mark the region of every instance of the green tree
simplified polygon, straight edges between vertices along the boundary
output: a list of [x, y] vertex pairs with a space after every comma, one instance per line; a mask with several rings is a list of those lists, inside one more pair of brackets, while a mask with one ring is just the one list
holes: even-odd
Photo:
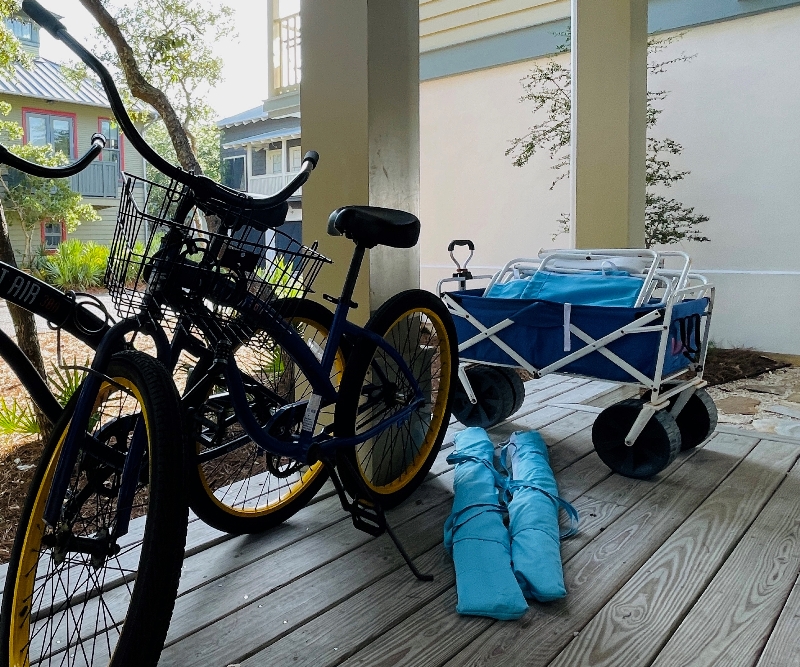
[[102, 38], [99, 56], [109, 65], [123, 72], [130, 94], [150, 105], [157, 111], [172, 142], [175, 156], [184, 169], [202, 173], [204, 165], [197, 155], [204, 149], [201, 137], [215, 114], [205, 101], [206, 93], [221, 80], [222, 60], [213, 53], [214, 43], [233, 37], [232, 8], [223, 5], [217, 7], [206, 0], [148, 0], [120, 5], [104, 0], [81, 0], [82, 4], [99, 23]]
[[[208, 122], [196, 127], [192, 134], [195, 140], [196, 152], [196, 157], [204, 175], [217, 181], [220, 180], [221, 159], [220, 152], [220, 131], [213, 122]], [[171, 162], [176, 162], [177, 158], [173, 145], [163, 122], [159, 119], [147, 126], [145, 136], [148, 142], [158, 153]], [[157, 182], [162, 182], [168, 180], [159, 172], [153, 171], [148, 177]]]
[[[647, 126], [645, 240], [646, 246], [677, 243], [684, 240], [701, 242], [710, 240], [699, 229], [710, 218], [695, 212], [693, 208], [665, 195], [660, 188], [668, 188], [689, 175], [689, 171], [675, 170], [670, 163], [670, 157], [682, 154], [683, 147], [670, 138], [659, 139], [649, 135], [663, 110], [656, 105], [667, 97], [668, 90], [647, 90]], [[533, 103], [533, 113], [543, 112], [544, 119], [531, 127], [526, 135], [513, 139], [506, 154], [512, 157], [514, 166], [522, 167], [538, 152], [546, 153], [554, 163], [550, 168], [558, 173], [551, 184], [551, 190], [563, 179], [569, 176], [571, 129], [571, 70], [555, 60], [549, 59], [544, 66], [537, 65], [521, 82], [525, 92], [520, 101]], [[694, 57], [683, 54], [667, 60], [659, 60], [654, 57], [681, 36], [649, 40], [648, 76], [662, 73], [672, 64], [689, 61]], [[570, 230], [569, 213], [563, 213], [557, 221], [558, 229], [553, 238]], [[567, 42], [558, 49], [560, 53], [569, 51], [570, 33], [562, 33]]]

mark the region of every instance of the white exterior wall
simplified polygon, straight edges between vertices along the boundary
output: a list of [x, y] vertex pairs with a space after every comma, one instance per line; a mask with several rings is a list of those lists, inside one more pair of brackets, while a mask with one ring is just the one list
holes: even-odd
[[[660, 55], [665, 59], [672, 53], [698, 54], [692, 62], [674, 64], [650, 86], [671, 91], [653, 135], [673, 138], [684, 146], [684, 155], [673, 160], [673, 166], [691, 170], [692, 174], [665, 193], [711, 217], [703, 230], [712, 242], [685, 244], [697, 269], [708, 269], [718, 288], [712, 331], [714, 341], [724, 346], [743, 345], [767, 351], [800, 354], [800, 338], [795, 333], [800, 315], [800, 163], [800, 7], [688, 29], [681, 40]], [[553, 176], [547, 155], [536, 156], [520, 170], [504, 154], [511, 138], [521, 135], [532, 124], [531, 103], [517, 102], [523, 91], [519, 81], [532, 67], [530, 61], [421, 83], [421, 157], [422, 283], [428, 289], [450, 272], [446, 246], [451, 238], [472, 238], [477, 244], [474, 265], [497, 267], [516, 256], [535, 255], [540, 248], [566, 244], [566, 236], [551, 242], [558, 214], [569, 210], [569, 185], [564, 181], [548, 192]]]

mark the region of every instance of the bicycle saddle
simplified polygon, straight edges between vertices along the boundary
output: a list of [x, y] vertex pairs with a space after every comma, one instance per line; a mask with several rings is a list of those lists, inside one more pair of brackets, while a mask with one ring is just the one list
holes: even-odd
[[344, 236], [367, 248], [372, 248], [379, 244], [395, 248], [410, 248], [416, 245], [420, 232], [420, 220], [411, 213], [392, 209], [367, 206], [346, 206], [336, 210], [330, 215], [328, 223], [328, 234], [334, 236]]

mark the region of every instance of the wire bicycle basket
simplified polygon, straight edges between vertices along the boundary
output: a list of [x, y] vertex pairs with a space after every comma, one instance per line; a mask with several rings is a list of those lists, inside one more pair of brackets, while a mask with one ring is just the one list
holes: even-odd
[[203, 321], [224, 324], [245, 313], [256, 311], [287, 298], [305, 298], [324, 263], [332, 261], [316, 250], [316, 242], [309, 248], [275, 227], [284, 222], [287, 209], [286, 203], [265, 211], [242, 210], [215, 201], [196, 203], [192, 190], [174, 181], [161, 184], [126, 173], [122, 191], [118, 219], [111, 248], [105, 282], [115, 307], [122, 318], [145, 313], [152, 319], [168, 326], [177, 313], [185, 314], [202, 327]]

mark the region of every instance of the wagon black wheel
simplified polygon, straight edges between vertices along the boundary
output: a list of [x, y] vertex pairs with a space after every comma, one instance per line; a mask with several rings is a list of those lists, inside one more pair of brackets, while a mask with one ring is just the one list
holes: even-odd
[[685, 451], [701, 444], [711, 436], [716, 428], [718, 419], [717, 409], [713, 400], [705, 389], [697, 389], [676, 418], [682, 441], [681, 449]]
[[473, 405], [470, 401], [460, 381], [455, 382], [452, 411], [457, 420], [466, 426], [480, 427], [485, 429], [495, 425], [510, 415], [513, 411], [515, 400], [514, 390], [511, 384], [500, 370], [494, 367], [482, 365], [476, 365], [467, 369], [466, 373], [477, 399], [477, 403]]
[[496, 367], [504, 376], [511, 386], [514, 398], [514, 402], [511, 411], [508, 416], [515, 414], [521, 407], [525, 397], [525, 389], [523, 381], [515, 369], [507, 367]]
[[674, 460], [681, 448], [681, 434], [675, 419], [665, 410], [658, 411], [651, 418], [642, 432], [632, 446], [625, 445], [625, 438], [644, 405], [641, 399], [630, 399], [618, 403], [607, 408], [599, 415], [593, 426], [592, 435], [595, 450], [603, 462], [613, 471], [628, 477], [643, 479], [650, 478], [664, 469]]
[[[700, 389], [695, 391], [682, 410], [675, 418], [681, 434], [681, 450], [685, 451], [694, 448], [701, 444], [711, 436], [716, 428], [718, 421], [718, 414], [714, 401], [705, 389]], [[675, 395], [669, 401], [670, 410], [674, 406], [679, 396]], [[648, 390], [641, 399], [646, 402], [650, 400], [650, 393]], [[671, 388], [676, 385], [668, 384], [665, 388]]]

